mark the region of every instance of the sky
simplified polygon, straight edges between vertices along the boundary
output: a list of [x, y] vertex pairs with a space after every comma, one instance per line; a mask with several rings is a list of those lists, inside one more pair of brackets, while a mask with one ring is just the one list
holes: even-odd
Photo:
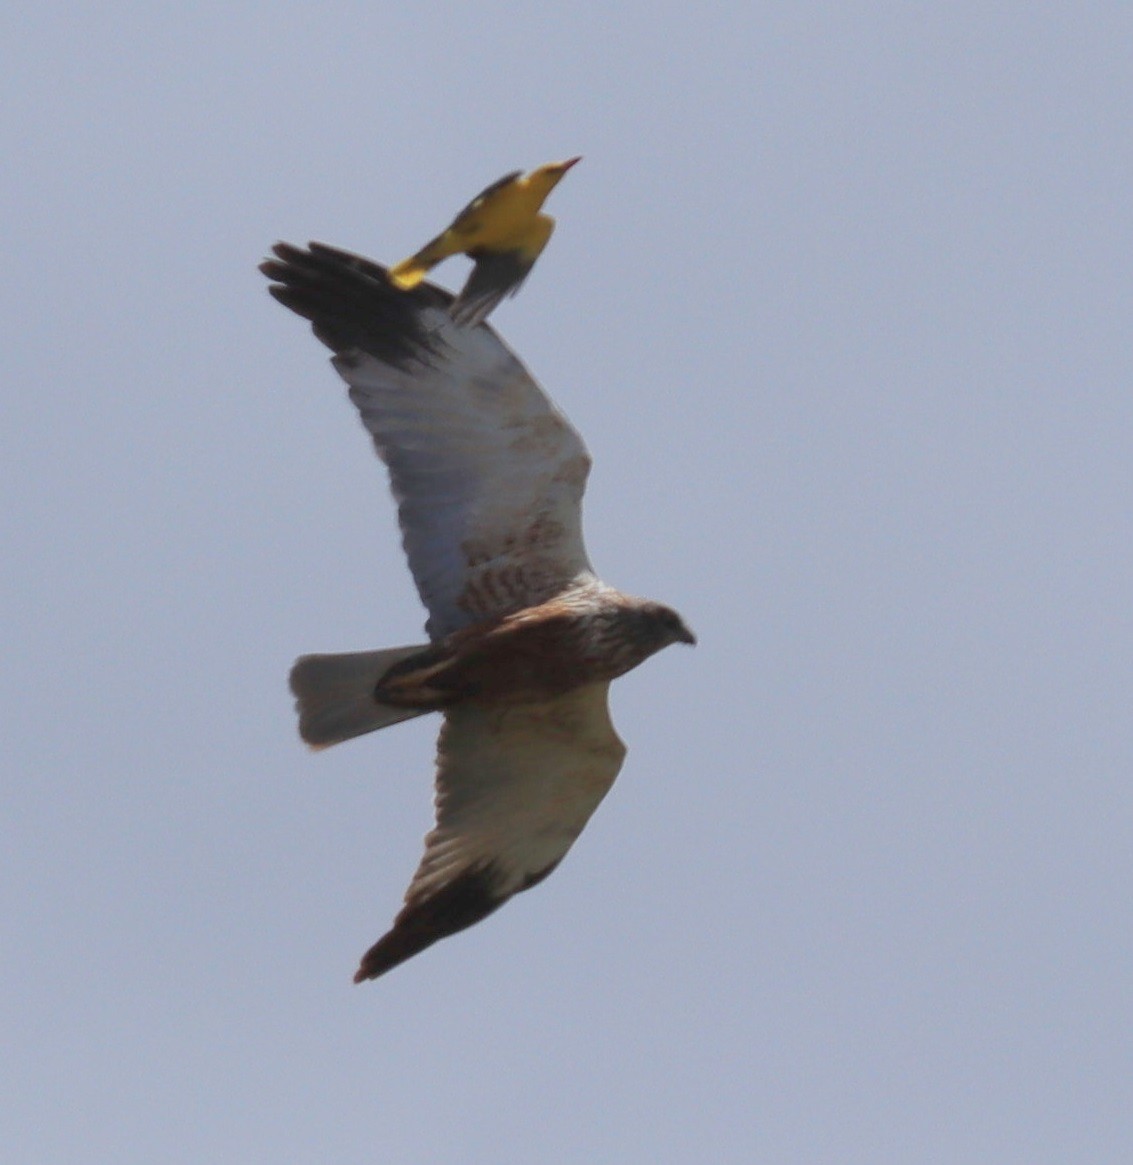
[[[1132, 7], [1123, 3], [444, 4], [62, 4], [49, 1], [0, 13], [0, 321], [5, 366], [0, 386], [0, 688], [5, 724], [0, 859], [0, 1123], [8, 1162], [293, 1163], [769, 1162], [811, 1165], [1125, 1163], [1133, 1134], [1133, 414]], [[320, 344], [269, 296], [256, 267], [276, 239], [325, 241], [390, 263], [416, 248], [492, 178], [578, 153], [584, 156], [550, 198], [559, 228], [525, 287], [492, 321], [585, 436], [595, 462], [584, 512], [589, 555], [606, 581], [677, 607], [700, 643], [664, 652], [613, 687], [613, 717], [630, 753], [617, 784], [556, 874], [472, 930], [443, 942], [373, 984], [350, 984], [358, 958], [395, 914], [431, 819], [432, 717], [312, 755], [298, 741], [285, 676], [295, 655], [414, 642], [424, 618], [405, 568], [384, 476]], [[467, 268], [454, 259], [436, 277], [455, 287]]]

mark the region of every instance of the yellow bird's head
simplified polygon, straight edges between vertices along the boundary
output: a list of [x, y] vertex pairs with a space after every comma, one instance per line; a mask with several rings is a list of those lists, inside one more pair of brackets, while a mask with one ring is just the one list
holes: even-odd
[[525, 183], [531, 189], [538, 192], [545, 198], [558, 183], [568, 170], [581, 160], [581, 156], [576, 156], [565, 161], [545, 164], [535, 169], [527, 176]]

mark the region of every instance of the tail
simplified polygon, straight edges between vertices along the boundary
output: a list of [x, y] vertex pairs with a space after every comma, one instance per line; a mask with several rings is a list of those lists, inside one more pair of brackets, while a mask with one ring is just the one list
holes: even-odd
[[459, 252], [460, 246], [449, 246], [449, 232], [445, 232], [428, 243], [414, 255], [398, 263], [389, 269], [388, 276], [391, 282], [401, 290], [411, 290], [419, 285], [429, 271], [444, 259]]
[[356, 653], [305, 655], [297, 660], [290, 674], [290, 687], [296, 697], [300, 737], [313, 748], [320, 749], [422, 714], [424, 709], [392, 707], [378, 703], [374, 694], [378, 682], [394, 664], [428, 649], [423, 644], [382, 650]]

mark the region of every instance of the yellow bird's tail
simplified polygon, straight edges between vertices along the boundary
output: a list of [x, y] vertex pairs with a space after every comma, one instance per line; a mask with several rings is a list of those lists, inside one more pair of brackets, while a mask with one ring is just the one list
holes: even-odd
[[401, 290], [410, 290], [417, 286], [424, 278], [431, 266], [422, 262], [416, 255], [391, 267], [388, 272], [390, 281]]
[[410, 290], [416, 287], [433, 267], [444, 259], [457, 252], [447, 245], [447, 233], [432, 240], [414, 255], [398, 263], [389, 269], [389, 279], [394, 285], [403, 290]]

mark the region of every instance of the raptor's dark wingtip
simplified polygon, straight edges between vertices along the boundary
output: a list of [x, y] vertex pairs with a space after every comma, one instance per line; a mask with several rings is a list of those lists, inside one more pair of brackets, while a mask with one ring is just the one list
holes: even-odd
[[359, 349], [399, 368], [433, 350], [434, 342], [421, 318], [424, 310], [438, 307], [447, 310], [453, 296], [428, 283], [406, 294], [391, 285], [385, 266], [349, 252], [312, 241], [305, 249], [280, 241], [272, 247], [273, 256], [259, 264], [259, 271], [272, 282], [268, 291], [280, 303], [311, 322], [316, 337], [337, 353]]
[[492, 864], [464, 871], [427, 898], [407, 904], [398, 915], [392, 928], [365, 953], [354, 976], [354, 984], [377, 978], [440, 940], [477, 923], [500, 907], [511, 895], [498, 893], [499, 877]]

